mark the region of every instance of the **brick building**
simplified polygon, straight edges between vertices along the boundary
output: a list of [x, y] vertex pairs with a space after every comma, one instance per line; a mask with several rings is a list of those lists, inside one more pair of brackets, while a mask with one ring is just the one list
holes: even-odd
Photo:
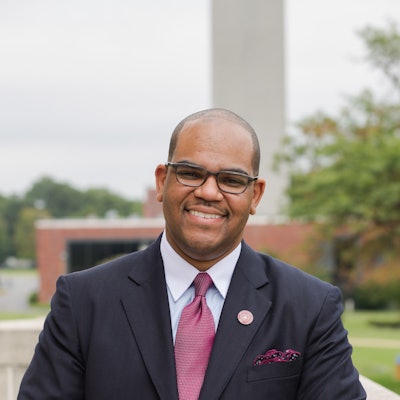
[[[141, 249], [157, 238], [164, 228], [164, 218], [98, 219], [88, 218], [86, 219], [59, 219], [39, 220], [36, 224], [37, 264], [40, 276], [40, 282], [39, 301], [48, 302], [55, 290], [55, 284], [58, 277], [63, 274], [91, 267], [105, 261], [110, 258]], [[312, 230], [310, 226], [298, 224], [268, 224], [264, 217], [258, 217], [252, 216], [249, 221], [245, 231], [245, 241], [256, 250], [263, 251], [298, 265], [307, 260], [307, 253], [306, 246]]]

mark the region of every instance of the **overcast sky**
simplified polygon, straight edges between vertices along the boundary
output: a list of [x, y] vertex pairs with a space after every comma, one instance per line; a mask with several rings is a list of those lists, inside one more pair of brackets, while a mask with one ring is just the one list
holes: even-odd
[[[210, 1], [195, 0], [0, 0], [0, 194], [23, 194], [40, 176], [48, 175], [82, 189], [95, 186], [106, 187], [129, 198], [144, 198], [147, 187], [153, 186], [153, 172], [157, 163], [166, 161], [169, 136], [176, 123], [190, 113], [211, 106], [210, 35]], [[369, 25], [384, 27], [389, 19], [400, 23], [400, 0], [285, 0], [286, 68], [286, 111], [288, 130], [293, 122], [320, 109], [334, 113], [344, 103], [344, 95], [353, 95], [366, 87], [379, 87], [381, 80], [362, 62], [363, 46], [355, 31]]]

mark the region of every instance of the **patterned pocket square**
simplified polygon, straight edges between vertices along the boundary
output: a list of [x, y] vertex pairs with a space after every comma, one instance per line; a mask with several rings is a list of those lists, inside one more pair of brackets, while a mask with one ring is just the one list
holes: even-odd
[[256, 366], [273, 363], [278, 362], [292, 362], [301, 357], [301, 353], [291, 349], [288, 349], [284, 351], [280, 351], [275, 349], [271, 349], [264, 354], [257, 356], [254, 361], [254, 365]]

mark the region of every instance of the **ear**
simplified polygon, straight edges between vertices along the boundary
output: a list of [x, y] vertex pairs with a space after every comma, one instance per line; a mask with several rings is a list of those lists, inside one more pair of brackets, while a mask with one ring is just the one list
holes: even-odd
[[264, 192], [265, 191], [266, 183], [265, 179], [261, 178], [260, 178], [255, 181], [253, 191], [253, 196], [250, 208], [250, 214], [253, 215], [256, 213], [256, 208], [259, 203], [260, 202]]
[[163, 194], [165, 182], [167, 174], [167, 168], [168, 167], [163, 164], [159, 164], [156, 168], [155, 172], [156, 188], [157, 193], [156, 197], [157, 201], [162, 202], [163, 200]]

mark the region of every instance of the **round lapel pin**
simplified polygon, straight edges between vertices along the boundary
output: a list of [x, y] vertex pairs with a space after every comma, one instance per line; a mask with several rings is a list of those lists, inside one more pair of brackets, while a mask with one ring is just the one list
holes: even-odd
[[238, 321], [243, 325], [248, 325], [252, 323], [254, 319], [253, 315], [250, 311], [246, 310], [242, 310], [238, 313], [237, 317]]

